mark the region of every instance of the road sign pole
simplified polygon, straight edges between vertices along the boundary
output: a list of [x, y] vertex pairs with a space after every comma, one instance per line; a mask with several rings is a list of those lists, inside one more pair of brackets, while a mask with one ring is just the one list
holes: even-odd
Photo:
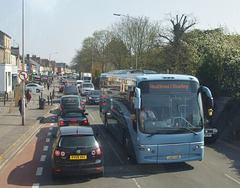
[[[25, 71], [25, 64], [24, 49], [24, 0], [22, 0], [22, 71]], [[25, 123], [24, 120], [25, 122], [25, 79], [23, 79], [22, 82], [22, 125], [26, 124]]]

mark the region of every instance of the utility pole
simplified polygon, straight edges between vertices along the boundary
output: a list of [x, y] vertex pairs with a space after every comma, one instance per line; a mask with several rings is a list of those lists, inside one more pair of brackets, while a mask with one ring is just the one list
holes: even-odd
[[[25, 71], [25, 64], [24, 49], [24, 0], [22, 0], [22, 71]], [[25, 121], [25, 80], [22, 80], [22, 125], [24, 125]]]
[[136, 23], [136, 34], [135, 49], [135, 68], [137, 71], [138, 65], [138, 45], [139, 41], [138, 40], [139, 36], [138, 25], [138, 19], [134, 17], [127, 15], [121, 14], [117, 14], [115, 13], [112, 15], [121, 17], [127, 17], [127, 19], [131, 19], [135, 21]]

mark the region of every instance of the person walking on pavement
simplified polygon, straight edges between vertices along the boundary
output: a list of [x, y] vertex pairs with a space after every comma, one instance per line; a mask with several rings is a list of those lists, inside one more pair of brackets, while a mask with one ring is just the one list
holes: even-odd
[[27, 105], [29, 103], [32, 97], [30, 91], [31, 90], [27, 90], [26, 99], [27, 97]]
[[18, 102], [18, 105], [21, 116], [22, 114], [22, 97], [21, 97]]
[[51, 83], [47, 82], [47, 87], [49, 91], [50, 84]]

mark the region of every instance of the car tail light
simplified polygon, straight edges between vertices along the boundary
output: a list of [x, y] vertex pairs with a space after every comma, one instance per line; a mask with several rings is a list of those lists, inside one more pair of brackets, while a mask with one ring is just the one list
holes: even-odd
[[79, 107], [80, 110], [83, 110], [81, 109], [83, 108]]
[[83, 102], [81, 102], [81, 105], [85, 105], [85, 103]]
[[61, 126], [65, 125], [65, 122], [64, 121], [60, 121], [59, 125], [60, 123], [60, 127]]
[[59, 156], [64, 157], [66, 154], [64, 151], [56, 150], [55, 151], [55, 156]]
[[97, 155], [102, 155], [102, 150], [99, 148], [92, 150], [91, 154], [94, 156]]
[[62, 108], [60, 108], [60, 112], [62, 112]]
[[84, 124], [88, 124], [88, 120], [84, 120]]

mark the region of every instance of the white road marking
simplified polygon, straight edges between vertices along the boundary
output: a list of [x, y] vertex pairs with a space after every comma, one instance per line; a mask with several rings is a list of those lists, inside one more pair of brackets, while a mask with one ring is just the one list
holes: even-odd
[[42, 162], [46, 160], [46, 155], [42, 155], [40, 161]]
[[54, 126], [54, 123], [49, 124], [52, 126]]
[[49, 131], [47, 135], [50, 136], [51, 136], [52, 133], [50, 132]]
[[53, 128], [54, 127], [50, 127], [49, 130], [52, 130]]
[[46, 141], [47, 143], [50, 142], [50, 138], [46, 138]]
[[94, 121], [95, 121], [94, 117], [90, 114], [89, 115], [93, 120]]
[[40, 184], [38, 183], [34, 183], [32, 186], [32, 188], [39, 188]]
[[48, 151], [48, 146], [44, 146], [43, 151]]
[[[116, 151], [112, 146], [110, 143], [108, 143], [111, 148], [114, 152], [116, 156], [119, 160], [121, 163], [121, 164], [125, 164], [124, 163], [121, 159]], [[99, 127], [100, 126], [97, 126], [103, 136], [106, 137], [102, 131]]]
[[138, 188], [142, 188], [141, 187], [138, 183], [135, 178], [132, 178], [133, 182], [134, 181]]
[[41, 176], [43, 171], [43, 167], [38, 167], [36, 172], [36, 176]]
[[226, 176], [240, 185], [240, 182], [233, 178], [227, 174], [224, 175]]
[[124, 163], [119, 156], [119, 155], [116, 151], [109, 142], [109, 145], [114, 152], [116, 156], [119, 160], [121, 163], [121, 164], [125, 164]]
[[97, 126], [103, 136], [106, 137], [102, 130], [100, 129], [98, 125]]

